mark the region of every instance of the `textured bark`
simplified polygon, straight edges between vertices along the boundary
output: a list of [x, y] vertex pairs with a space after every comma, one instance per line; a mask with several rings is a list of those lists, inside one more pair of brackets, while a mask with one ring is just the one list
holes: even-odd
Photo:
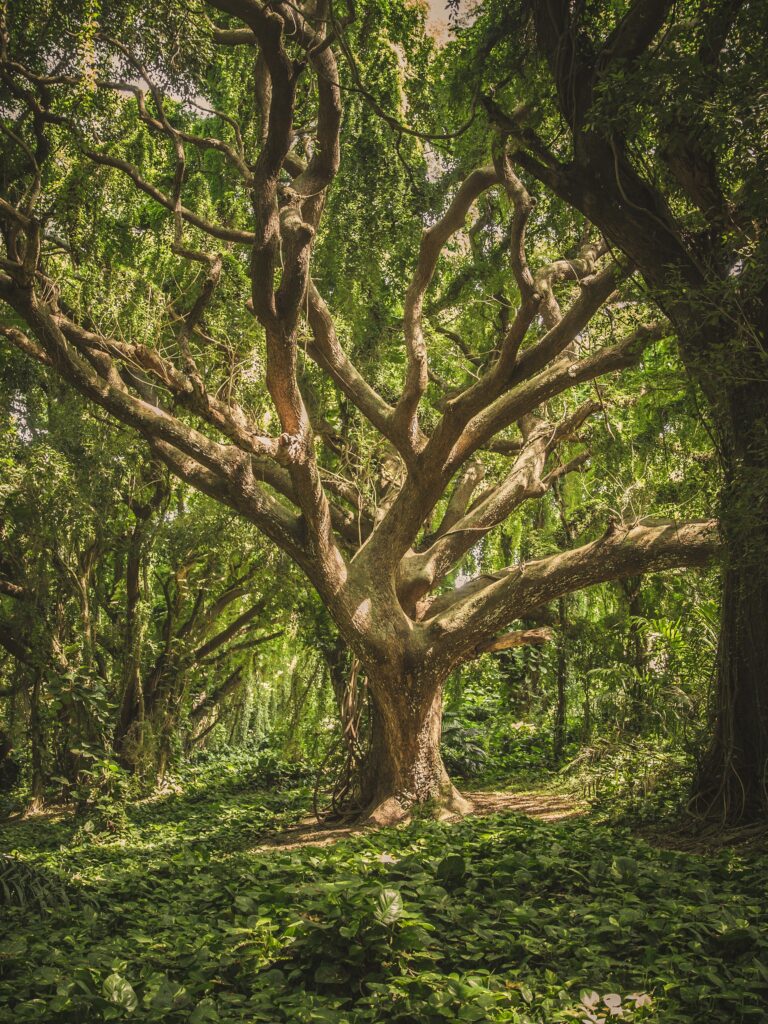
[[452, 784], [442, 760], [440, 750], [443, 680], [440, 675], [423, 672], [417, 677], [401, 677], [394, 681], [384, 673], [376, 674], [369, 681], [372, 696], [371, 745], [368, 759], [363, 769], [363, 817], [380, 824], [389, 824], [404, 817], [412, 806], [422, 804], [431, 805], [438, 814], [464, 813], [470, 806]]
[[726, 544], [716, 688], [713, 701], [713, 737], [698, 776], [693, 806], [701, 813], [730, 824], [761, 820], [768, 817], [768, 595], [768, 393], [754, 385], [743, 386], [730, 404], [733, 416], [728, 433], [730, 445], [725, 457], [725, 477], [722, 502], [723, 532]]

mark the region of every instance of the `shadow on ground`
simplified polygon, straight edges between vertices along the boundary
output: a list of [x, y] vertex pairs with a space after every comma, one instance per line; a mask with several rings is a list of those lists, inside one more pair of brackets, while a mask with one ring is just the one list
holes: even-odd
[[[472, 816], [484, 816], [502, 813], [519, 813], [548, 822], [554, 822], [580, 817], [586, 809], [573, 799], [563, 795], [533, 790], [529, 791], [483, 790], [464, 792], [464, 796], [473, 803]], [[272, 836], [262, 844], [252, 849], [254, 853], [277, 848], [287, 850], [308, 846], [326, 846], [367, 830], [365, 826], [354, 824], [324, 823], [311, 816]]]

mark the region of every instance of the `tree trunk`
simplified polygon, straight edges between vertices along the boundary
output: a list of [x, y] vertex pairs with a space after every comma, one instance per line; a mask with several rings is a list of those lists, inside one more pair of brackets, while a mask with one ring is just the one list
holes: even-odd
[[736, 389], [730, 403], [730, 424], [726, 424], [721, 452], [724, 468], [721, 527], [726, 544], [727, 559], [724, 574], [712, 741], [701, 765], [694, 796], [694, 809], [710, 818], [719, 818], [726, 824], [746, 824], [768, 818], [768, 556], [768, 388], [760, 380]]
[[568, 673], [567, 654], [568, 613], [566, 596], [558, 598], [558, 609], [559, 631], [557, 641], [557, 668], [556, 672], [557, 694], [557, 700], [555, 709], [553, 733], [553, 754], [555, 765], [559, 765], [562, 761], [566, 740], [567, 692], [567, 677]]
[[646, 678], [650, 652], [646, 636], [638, 620], [643, 617], [642, 584], [642, 576], [632, 576], [618, 583], [625, 598], [627, 611], [630, 620], [625, 648], [625, 659], [632, 672], [629, 700], [629, 732], [635, 735], [641, 735], [646, 725], [647, 712], [646, 705]]
[[582, 743], [587, 745], [591, 742], [592, 732], [591, 684], [589, 671], [585, 665], [582, 670], [583, 672], [583, 711], [582, 734]]
[[380, 674], [368, 677], [372, 703], [370, 752], [363, 768], [362, 792], [365, 809], [362, 818], [377, 824], [391, 824], [404, 818], [412, 807], [421, 805], [432, 809], [439, 817], [466, 812], [472, 807], [454, 787], [444, 766], [440, 750], [444, 677], [428, 673], [404, 679]]
[[27, 809], [27, 813], [35, 813], [43, 809], [45, 800], [45, 773], [43, 759], [43, 750], [44, 740], [40, 709], [41, 697], [41, 673], [36, 669], [30, 697], [29, 738], [30, 744], [31, 758], [30, 799]]
[[123, 673], [121, 705], [115, 732], [114, 747], [125, 767], [134, 770], [138, 765], [143, 744], [142, 730], [145, 712], [141, 675], [141, 660], [143, 633], [141, 601], [141, 562], [144, 522], [140, 521], [134, 528], [130, 538], [126, 567], [126, 594], [125, 627], [123, 650]]

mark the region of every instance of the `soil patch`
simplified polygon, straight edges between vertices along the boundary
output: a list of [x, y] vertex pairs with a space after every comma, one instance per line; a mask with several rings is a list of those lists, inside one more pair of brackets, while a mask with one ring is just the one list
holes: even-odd
[[[577, 817], [585, 813], [585, 807], [573, 799], [563, 795], [544, 791], [481, 790], [462, 793], [473, 805], [472, 816], [485, 816], [501, 813], [522, 813], [534, 818], [554, 822]], [[322, 823], [313, 816], [304, 819], [255, 848], [255, 853], [272, 849], [289, 850], [309, 845], [325, 846], [366, 830], [366, 826], [355, 824]]]

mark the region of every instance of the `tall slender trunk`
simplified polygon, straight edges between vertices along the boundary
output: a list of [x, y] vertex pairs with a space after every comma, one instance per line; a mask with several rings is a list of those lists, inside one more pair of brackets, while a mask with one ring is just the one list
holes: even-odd
[[[567, 695], [568, 660], [568, 632], [569, 628], [568, 599], [566, 595], [561, 595], [558, 600], [557, 668], [556, 672], [557, 692], [557, 699], [555, 711], [553, 737], [553, 752], [555, 764], [559, 764], [563, 757], [566, 739]], [[553, 489], [558, 509], [564, 546], [571, 546], [574, 535], [567, 514], [567, 508], [562, 486], [557, 481]]]
[[143, 631], [141, 608], [141, 559], [143, 547], [144, 522], [140, 521], [135, 526], [130, 538], [126, 567], [126, 596], [125, 627], [123, 649], [123, 678], [121, 706], [115, 733], [114, 746], [128, 767], [136, 767], [142, 742], [141, 731], [145, 715], [144, 698], [141, 675], [141, 662]]
[[642, 577], [635, 576], [619, 582], [620, 588], [625, 598], [627, 610], [630, 619], [625, 650], [625, 659], [632, 672], [629, 697], [629, 731], [636, 735], [641, 734], [646, 724], [647, 715], [645, 678], [650, 653], [646, 637], [639, 619], [643, 616], [642, 587]]
[[40, 709], [42, 680], [40, 672], [36, 669], [30, 696], [29, 736], [31, 757], [30, 801], [28, 810], [33, 812], [41, 810], [44, 805], [45, 773], [44, 771], [43, 752], [44, 741]]
[[582, 743], [587, 744], [591, 743], [592, 731], [591, 685], [589, 670], [585, 665], [583, 668], [583, 710], [582, 733]]
[[126, 562], [126, 598], [123, 655], [122, 699], [114, 739], [114, 747], [126, 767], [135, 770], [140, 766], [147, 742], [146, 723], [150, 711], [148, 697], [143, 686], [142, 669], [146, 623], [145, 594], [146, 580], [142, 586], [142, 571], [145, 559], [152, 546], [152, 530], [153, 516], [158, 513], [169, 493], [164, 471], [153, 459], [141, 483], [152, 483], [153, 491], [147, 502], [142, 503], [130, 494], [125, 499], [134, 516], [135, 522], [129, 538]]
[[553, 753], [555, 764], [559, 764], [562, 760], [566, 741], [567, 689], [567, 642], [568, 620], [567, 599], [563, 595], [558, 600], [557, 668], [556, 672], [557, 696], [554, 719], [553, 736]]
[[391, 823], [403, 817], [413, 805], [431, 805], [442, 815], [466, 812], [470, 806], [453, 785], [444, 766], [440, 750], [444, 675], [422, 669], [417, 676], [394, 677], [380, 670], [368, 676], [372, 705], [370, 753], [363, 770], [363, 797], [366, 808], [365, 816], [381, 824]]

